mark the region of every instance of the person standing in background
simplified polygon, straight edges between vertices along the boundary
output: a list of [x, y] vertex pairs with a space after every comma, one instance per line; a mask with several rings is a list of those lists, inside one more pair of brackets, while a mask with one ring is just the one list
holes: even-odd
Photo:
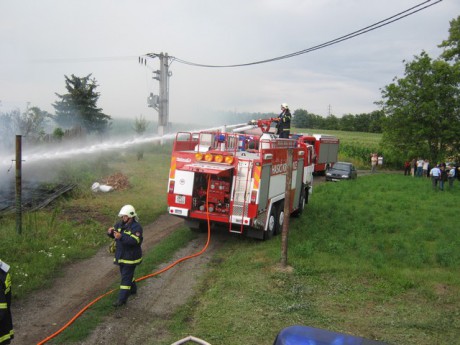
[[418, 177], [422, 177], [423, 167], [424, 160], [420, 158], [417, 161], [416, 166], [417, 164], [416, 172], [416, 176]]
[[432, 168], [430, 172], [430, 177], [431, 175], [433, 189], [436, 190], [437, 188], [438, 181], [440, 180], [441, 175], [441, 171], [438, 166], [436, 166]]
[[451, 188], [453, 187], [453, 183], [456, 178], [456, 170], [455, 166], [449, 166], [448, 177], [449, 184], [449, 188]]
[[445, 182], [447, 182], [448, 178], [448, 174], [447, 170], [446, 165], [445, 163], [442, 163], [440, 167], [441, 174], [440, 175], [440, 181], [439, 179], [440, 185], [439, 184], [440, 188], [443, 192], [444, 188]]
[[378, 161], [378, 157], [377, 153], [373, 153], [371, 156], [371, 173], [375, 173], [376, 171], [376, 169]]
[[427, 176], [428, 178], [429, 174], [428, 176], [429, 163], [428, 159], [426, 159], [423, 161], [422, 170], [422, 176]]
[[407, 159], [404, 163], [404, 174], [405, 176], [409, 176], [410, 175], [411, 165], [410, 161], [408, 160]]
[[414, 157], [411, 162], [411, 174], [413, 178], [415, 176], [416, 166], [416, 160]]

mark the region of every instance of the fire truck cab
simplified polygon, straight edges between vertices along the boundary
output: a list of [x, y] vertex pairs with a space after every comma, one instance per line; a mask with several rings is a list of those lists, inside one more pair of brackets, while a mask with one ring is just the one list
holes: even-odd
[[288, 158], [288, 152], [292, 152], [292, 176], [290, 190], [290, 214], [301, 214], [312, 190], [313, 157], [314, 151], [312, 146], [293, 139], [279, 139], [272, 133], [251, 134], [219, 131], [185, 132], [177, 132], [173, 147], [168, 186], [168, 212], [173, 215], [183, 217], [190, 228], [206, 230], [209, 223], [227, 227], [230, 232], [242, 234], [252, 238], [267, 239], [281, 232], [284, 217], [284, 205]]

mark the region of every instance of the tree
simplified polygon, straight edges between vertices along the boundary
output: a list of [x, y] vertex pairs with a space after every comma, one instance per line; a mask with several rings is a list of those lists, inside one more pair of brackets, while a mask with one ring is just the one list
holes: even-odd
[[356, 131], [356, 125], [355, 127], [356, 118], [355, 116], [351, 114], [346, 114], [348, 115], [343, 115], [339, 120], [339, 126], [340, 130], [345, 131]]
[[99, 98], [100, 94], [95, 91], [97, 84], [94, 78], [91, 79], [91, 74], [82, 78], [77, 77], [72, 74], [71, 77], [65, 76], [66, 89], [69, 93], [62, 95], [56, 93], [59, 99], [53, 105], [56, 111], [55, 121], [62, 127], [68, 128], [80, 125], [90, 133], [93, 132], [102, 133], [106, 131], [110, 124], [111, 117], [103, 113], [101, 108], [97, 108], [97, 102]]
[[458, 145], [460, 128], [460, 109], [459, 105], [460, 93], [460, 65], [451, 65], [443, 60], [433, 60], [423, 51], [420, 56], [416, 56], [414, 60], [405, 64], [405, 78], [395, 78], [393, 82], [382, 90], [382, 100], [383, 109], [387, 116], [384, 122], [383, 143], [385, 147], [401, 154], [415, 153], [420, 156], [429, 157], [430, 161], [436, 162], [453, 152]]
[[337, 116], [330, 114], [332, 115], [328, 115], [324, 120], [323, 125], [323, 129], [332, 130], [338, 130], [340, 125], [340, 120]]
[[[136, 133], [142, 136], [147, 129], [149, 124], [149, 120], [148, 122], [141, 114], [140, 117], [135, 119], [134, 129]], [[137, 155], [138, 160], [142, 160], [143, 158], [144, 151], [142, 147], [141, 146], [138, 150]]]
[[140, 117], [135, 119], [135, 123], [133, 128], [137, 134], [141, 135], [145, 134], [144, 133], [147, 129], [149, 125], [149, 121], [147, 121], [141, 114]]
[[309, 128], [308, 113], [306, 110], [300, 109], [298, 109], [294, 111], [293, 115], [292, 124], [297, 128]]
[[52, 118], [52, 115], [45, 111], [44, 111], [37, 107], [32, 107], [27, 109], [24, 113], [16, 118], [16, 126], [21, 134], [25, 137], [27, 141], [32, 142], [36, 142], [41, 140], [45, 134], [44, 126], [49, 118]]
[[460, 16], [456, 17], [458, 18], [452, 20], [450, 23], [449, 35], [448, 39], [443, 41], [438, 47], [441, 48], [445, 48], [441, 56], [441, 57], [447, 61], [451, 61], [452, 60], [457, 62], [460, 61]]
[[381, 110], [376, 110], [369, 114], [370, 118], [369, 129], [368, 127], [368, 132], [375, 133], [382, 133], [383, 128], [382, 126], [385, 119], [385, 113]]
[[19, 109], [15, 109], [7, 113], [0, 114], [0, 136], [4, 146], [9, 148], [14, 142], [15, 135], [22, 135], [27, 142], [35, 143], [41, 140], [45, 134], [45, 126], [48, 119], [53, 116], [37, 107], [30, 107], [25, 112], [21, 113]]

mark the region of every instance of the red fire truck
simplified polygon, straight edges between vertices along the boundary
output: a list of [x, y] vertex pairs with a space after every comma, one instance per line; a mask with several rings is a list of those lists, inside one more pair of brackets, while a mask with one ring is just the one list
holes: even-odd
[[314, 173], [324, 175], [327, 168], [331, 166], [338, 161], [339, 139], [334, 136], [330, 135], [318, 134], [293, 134], [292, 137], [302, 141], [313, 146], [315, 151], [314, 164]]
[[184, 218], [188, 227], [195, 229], [207, 230], [208, 220], [211, 224], [226, 226], [230, 232], [239, 233], [253, 238], [268, 239], [281, 231], [284, 218], [284, 204], [288, 163], [288, 151], [292, 150], [292, 180], [290, 192], [290, 214], [301, 214], [312, 191], [313, 158], [314, 152], [313, 147], [300, 140], [292, 139], [279, 139], [269, 131], [271, 120], [258, 120], [256, 125], [252, 124], [229, 132], [222, 130], [195, 132], [178, 132], [174, 140], [169, 178], [167, 203], [169, 213]]

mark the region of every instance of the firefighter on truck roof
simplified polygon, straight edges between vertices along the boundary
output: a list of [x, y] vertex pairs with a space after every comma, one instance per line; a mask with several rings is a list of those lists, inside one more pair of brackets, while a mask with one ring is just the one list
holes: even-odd
[[112, 227], [108, 229], [107, 234], [110, 237], [115, 239], [115, 253], [114, 264], [119, 266], [121, 277], [120, 289], [118, 299], [113, 305], [115, 308], [126, 304], [129, 296], [137, 293], [137, 287], [134, 278], [135, 267], [142, 262], [142, 252], [141, 245], [143, 241], [143, 230], [140, 224], [135, 210], [132, 205], [126, 205], [121, 208], [118, 216], [122, 219]]
[[0, 344], [3, 345], [9, 344], [14, 337], [14, 333], [12, 321], [11, 308], [11, 276], [9, 272], [10, 266], [1, 260], [0, 261]]
[[291, 117], [292, 117], [290, 112], [289, 107], [286, 103], [282, 103], [281, 106], [281, 112], [277, 119], [276, 118], [277, 124], [277, 133], [279, 136], [279, 138], [289, 138], [290, 130]]

